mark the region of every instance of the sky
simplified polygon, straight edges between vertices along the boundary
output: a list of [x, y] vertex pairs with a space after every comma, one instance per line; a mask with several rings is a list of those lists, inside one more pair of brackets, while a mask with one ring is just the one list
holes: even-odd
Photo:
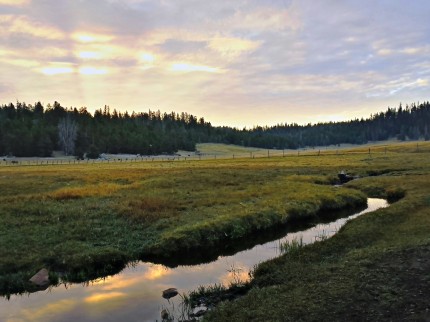
[[145, 112], [149, 110], [188, 112], [213, 124], [240, 127], [286, 123], [303, 124], [361, 118], [403, 104], [430, 100], [430, 0], [218, 0], [214, 1], [194, 0], [0, 0], [0, 104], [19, 101], [31, 104], [40, 101], [46, 105], [58, 101], [65, 107], [86, 107], [90, 112], [108, 105], [111, 110]]

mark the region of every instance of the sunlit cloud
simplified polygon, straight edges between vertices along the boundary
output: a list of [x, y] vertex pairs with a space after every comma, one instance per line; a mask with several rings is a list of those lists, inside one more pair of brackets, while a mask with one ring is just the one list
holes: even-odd
[[110, 292], [108, 293], [97, 293], [87, 297], [84, 300], [85, 303], [96, 303], [108, 301], [115, 299], [126, 297], [126, 294], [122, 292]]
[[43, 74], [53, 76], [51, 75], [68, 74], [73, 73], [75, 72], [75, 68], [73, 64], [67, 63], [50, 63], [49, 65], [42, 68], [40, 70]]
[[11, 58], [1, 58], [0, 56], [0, 62], [8, 64], [26, 68], [39, 66], [39, 62], [38, 62], [34, 60], [27, 59]]
[[150, 267], [149, 267], [148, 271], [143, 275], [145, 279], [150, 280], [155, 280], [160, 278], [171, 274], [172, 272], [170, 269], [162, 265], [154, 265]]
[[416, 81], [416, 85], [420, 87], [430, 86], [429, 85], [429, 80], [427, 79], [419, 79]]
[[14, 54], [14, 52], [10, 50], [0, 49], [0, 56], [10, 56]]
[[406, 48], [402, 50], [401, 49], [401, 53], [403, 53], [409, 55], [415, 55], [426, 54], [430, 52], [430, 46], [428, 47], [412, 47]]
[[0, 0], [0, 5], [12, 6], [16, 6], [18, 7], [28, 5], [31, 3], [31, 0]]
[[50, 321], [52, 315], [57, 314], [60, 312], [66, 313], [75, 309], [78, 303], [74, 300], [70, 299], [65, 299], [53, 302], [43, 306], [32, 309], [28, 308], [23, 309], [23, 316], [25, 316], [27, 321]]
[[108, 71], [109, 70], [100, 68], [92, 67], [83, 67], [79, 68], [79, 73], [85, 75], [104, 75], [108, 73]]
[[377, 50], [376, 54], [377, 53], [380, 56], [387, 56], [393, 54], [393, 50], [385, 48], [384, 48]]
[[419, 55], [425, 55], [430, 53], [430, 46], [424, 46], [420, 47], [409, 47], [401, 49], [394, 49], [382, 48], [377, 50], [376, 53], [381, 56], [387, 56], [396, 54], [398, 55], [402, 55], [403, 54], [412, 56]]
[[111, 280], [107, 281], [101, 288], [105, 291], [110, 291], [118, 289], [123, 289], [134, 285], [138, 285], [146, 280], [147, 279], [143, 276], [136, 277], [132, 278], [123, 276], [122, 275], [118, 275], [118, 277], [114, 276]]
[[123, 274], [118, 274], [116, 275], [108, 276], [108, 277], [97, 280], [91, 282], [91, 285], [96, 287], [96, 289], [106, 291], [110, 291], [120, 289], [124, 289], [134, 285], [138, 285], [146, 280], [146, 277], [141, 275], [134, 277]]
[[114, 38], [113, 36], [109, 35], [92, 33], [78, 32], [72, 34], [72, 39], [82, 43], [100, 43], [112, 41]]
[[155, 55], [147, 52], [145, 52], [140, 54], [138, 59], [140, 64], [138, 69], [145, 70], [151, 69], [155, 67], [156, 60], [157, 60]]
[[215, 125], [251, 126], [257, 124], [273, 124], [282, 121], [307, 122], [310, 115], [326, 120], [324, 114], [332, 118], [357, 113], [364, 117], [399, 102], [428, 100], [430, 68], [429, 24], [424, 23], [430, 4], [424, 1], [406, 3], [394, 0], [393, 10], [377, 11], [381, 19], [369, 19], [379, 7], [372, 2], [331, 1], [322, 3], [309, 0], [297, 1], [214, 1], [209, 3], [192, 0], [174, 1], [111, 0], [107, 1], [0, 0], [3, 11], [0, 17], [0, 65], [2, 98], [7, 101], [57, 100], [68, 106], [88, 106], [90, 111], [106, 104], [116, 106], [119, 110], [134, 109], [139, 112], [151, 107], [163, 110], [186, 111], [205, 118]]
[[63, 32], [59, 29], [40, 22], [34, 21], [25, 16], [6, 15], [2, 15], [0, 18], [0, 35], [26, 34], [31, 36], [54, 40], [63, 39], [65, 36]]
[[74, 46], [74, 50], [75, 56], [84, 59], [112, 60], [119, 59], [123, 59], [136, 60], [136, 52], [128, 47], [127, 46], [107, 43], [90, 43], [86, 44], [79, 44]]
[[69, 67], [49, 67], [41, 69], [41, 72], [46, 75], [52, 75], [65, 74], [72, 73], [74, 72], [73, 68]]
[[140, 56], [141, 61], [147, 63], [153, 63], [155, 60], [156, 59], [154, 55], [149, 53], [142, 53]]
[[236, 56], [241, 54], [244, 52], [252, 51], [260, 46], [260, 42], [237, 38], [229, 37], [213, 37], [209, 42], [209, 47], [214, 50], [219, 52], [224, 55], [231, 56]]
[[100, 53], [96, 52], [84, 51], [80, 51], [82, 52], [78, 52], [78, 57], [84, 59], [101, 59], [102, 57], [102, 55]]
[[195, 65], [187, 63], [175, 63], [170, 66], [170, 70], [174, 72], [181, 72], [185, 73], [190, 72], [202, 72], [215, 73], [219, 73], [220, 71], [218, 68], [201, 65]]

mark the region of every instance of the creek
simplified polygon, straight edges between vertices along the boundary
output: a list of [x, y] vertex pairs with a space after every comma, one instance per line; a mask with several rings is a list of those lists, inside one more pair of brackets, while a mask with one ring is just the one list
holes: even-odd
[[[90, 322], [103, 321], [161, 321], [160, 312], [166, 310], [179, 314], [181, 297], [177, 296], [168, 300], [162, 298], [162, 291], [172, 287], [177, 288], [180, 294], [186, 293], [197, 288], [202, 285], [217, 284], [228, 284], [233, 281], [240, 279], [244, 281], [248, 279], [248, 271], [259, 263], [276, 257], [281, 254], [281, 245], [287, 241], [300, 240], [305, 244], [328, 238], [336, 233], [347, 221], [369, 212], [389, 206], [387, 201], [382, 199], [368, 198], [366, 209], [350, 214], [336, 215], [337, 220], [327, 223], [320, 223], [312, 227], [308, 227], [303, 230], [293, 232], [286, 229], [278, 230], [269, 234], [265, 233], [263, 238], [248, 238], [241, 250], [232, 255], [227, 255], [230, 251], [218, 256], [213, 262], [194, 265], [183, 265], [172, 268], [159, 264], [141, 262], [131, 265], [116, 275], [82, 284], [62, 284], [36, 293], [21, 295], [12, 295], [10, 299], [0, 299], [0, 321], [14, 322], [19, 321], [66, 321], [86, 321]], [[194, 260], [198, 263], [198, 254]]]

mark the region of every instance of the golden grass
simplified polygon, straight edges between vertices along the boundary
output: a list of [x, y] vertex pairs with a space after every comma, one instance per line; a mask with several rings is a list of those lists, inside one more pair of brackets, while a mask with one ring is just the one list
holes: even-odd
[[102, 197], [111, 195], [116, 192], [120, 189], [124, 189], [124, 187], [126, 186], [112, 183], [107, 183], [103, 184], [86, 185], [82, 187], [64, 187], [56, 190], [47, 194], [48, 197], [57, 200], [62, 200], [83, 198], [90, 197]]

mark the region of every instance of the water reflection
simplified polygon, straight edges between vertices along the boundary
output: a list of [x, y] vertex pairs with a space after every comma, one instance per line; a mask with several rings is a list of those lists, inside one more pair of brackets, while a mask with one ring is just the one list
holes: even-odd
[[181, 297], [177, 296], [168, 301], [162, 298], [162, 291], [175, 286], [181, 294], [197, 288], [201, 285], [220, 283], [227, 284], [237, 277], [245, 281], [248, 277], [248, 271], [260, 262], [279, 256], [280, 252], [279, 243], [301, 238], [306, 245], [323, 236], [328, 238], [338, 231], [347, 220], [388, 205], [386, 201], [381, 199], [368, 199], [368, 208], [354, 215], [326, 224], [321, 224], [303, 231], [293, 232], [279, 236], [282, 232], [276, 232], [276, 240], [263, 243], [230, 256], [222, 256], [210, 263], [191, 266], [179, 266], [175, 268], [169, 268], [159, 264], [145, 263], [139, 263], [131, 266], [124, 270], [120, 274], [84, 284], [71, 284], [65, 285], [29, 295], [13, 295], [8, 302], [4, 299], [0, 300], [0, 321], [10, 322], [27, 321], [120, 321], [160, 321], [160, 313], [164, 308], [171, 313], [175, 311], [179, 316], [182, 309], [180, 305]]

